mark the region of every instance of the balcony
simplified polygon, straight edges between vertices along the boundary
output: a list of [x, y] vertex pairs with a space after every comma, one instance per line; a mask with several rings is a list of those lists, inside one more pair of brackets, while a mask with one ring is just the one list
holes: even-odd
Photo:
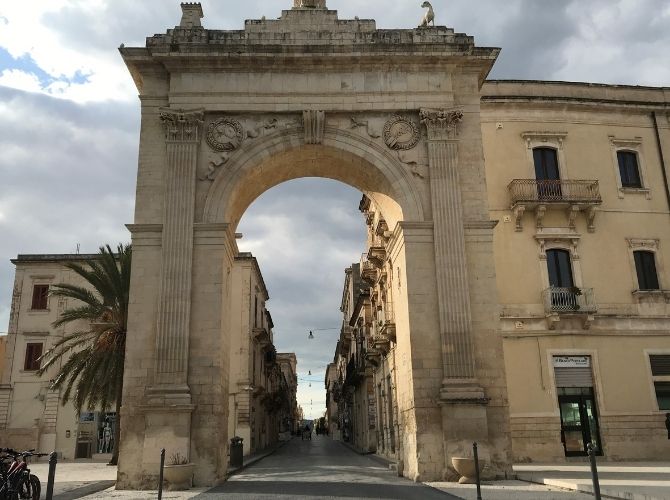
[[535, 210], [536, 226], [541, 228], [546, 209], [565, 209], [569, 227], [574, 228], [577, 215], [585, 211], [589, 232], [595, 232], [595, 221], [596, 207], [603, 202], [599, 190], [599, 184], [597, 180], [551, 180], [515, 179], [508, 186], [511, 203], [511, 208], [514, 214], [517, 231], [523, 231], [522, 218], [525, 210]]
[[390, 341], [388, 337], [379, 333], [372, 336], [372, 344], [373, 348], [383, 355], [385, 356], [389, 352], [390, 348]]
[[272, 340], [271, 339], [268, 331], [264, 328], [253, 328], [252, 331], [254, 339], [262, 346], [266, 345], [271, 344]]
[[379, 269], [375, 267], [372, 262], [368, 258], [368, 254], [363, 254], [361, 260], [360, 264], [361, 274], [361, 278], [370, 285], [374, 285], [377, 281], [379, 276]]
[[372, 263], [375, 267], [379, 268], [383, 268], [386, 258], [386, 251], [384, 247], [370, 247], [367, 256], [367, 260]]
[[572, 287], [567, 288], [557, 287], [551, 287], [543, 291], [542, 297], [547, 315], [550, 320], [549, 328], [554, 329], [554, 323], [560, 321], [560, 315], [584, 315], [585, 319], [584, 324], [584, 328], [589, 328], [590, 323], [593, 319], [593, 314], [597, 313], [598, 309], [593, 289]]

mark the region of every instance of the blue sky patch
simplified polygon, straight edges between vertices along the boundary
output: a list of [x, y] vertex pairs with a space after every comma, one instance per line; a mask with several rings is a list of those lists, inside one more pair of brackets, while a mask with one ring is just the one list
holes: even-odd
[[69, 76], [61, 75], [56, 77], [43, 70], [33, 59], [29, 54], [25, 54], [18, 58], [14, 58], [5, 48], [0, 47], [0, 73], [5, 70], [9, 69], [20, 70], [35, 75], [38, 79], [43, 89], [55, 82], [64, 82], [70, 85], [75, 84], [83, 84], [88, 82], [89, 76], [93, 73], [85, 74], [78, 69], [73, 75]]

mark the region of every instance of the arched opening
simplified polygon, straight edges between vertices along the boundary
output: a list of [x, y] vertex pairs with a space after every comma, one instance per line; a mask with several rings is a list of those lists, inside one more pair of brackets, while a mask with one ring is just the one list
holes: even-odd
[[366, 243], [365, 221], [358, 208], [362, 193], [337, 181], [315, 178], [303, 178], [286, 182], [272, 188], [256, 199], [245, 212], [236, 230], [244, 236], [237, 241], [240, 252], [252, 254], [256, 259], [269, 296], [267, 307], [273, 319], [273, 343], [278, 353], [295, 353], [297, 360], [297, 401], [303, 410], [305, 419], [312, 420], [323, 416], [326, 405], [326, 391], [323, 383], [328, 364], [332, 363], [343, 320], [340, 310], [346, 269], [359, 260]]
[[272, 134], [260, 141], [249, 146], [229, 159], [225, 170], [218, 176], [207, 194], [203, 216], [203, 222], [226, 222], [236, 227], [244, 212], [258, 196], [274, 186], [293, 179], [304, 177], [318, 177], [337, 180], [356, 188], [367, 195], [383, 208], [390, 227], [394, 228], [397, 223], [404, 220], [424, 221], [424, 210], [421, 194], [417, 190], [409, 170], [394, 157], [374, 143], [344, 131], [326, 131], [323, 145], [304, 145], [299, 134], [280, 132]]

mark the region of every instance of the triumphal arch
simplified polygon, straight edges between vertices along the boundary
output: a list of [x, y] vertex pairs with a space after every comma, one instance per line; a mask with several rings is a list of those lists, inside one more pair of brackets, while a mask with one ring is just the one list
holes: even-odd
[[394, 301], [398, 360], [398, 401], [403, 474], [416, 480], [440, 479], [445, 474], [451, 457], [470, 454], [472, 440], [479, 441], [482, 457], [496, 473], [508, 468], [510, 448], [506, 385], [501, 341], [497, 333], [498, 314], [492, 240], [494, 224], [489, 218], [480, 121], [480, 89], [500, 50], [475, 46], [473, 38], [441, 26], [406, 29], [378, 29], [373, 20], [343, 20], [322, 1], [298, 0], [277, 19], [246, 20], [242, 30], [226, 31], [203, 28], [201, 4], [182, 4], [183, 16], [179, 25], [147, 40], [145, 47], [119, 49], [139, 90], [142, 113], [135, 221], [130, 228], [134, 248], [128, 344], [123, 404], [119, 487], [155, 487], [160, 448], [186, 455], [195, 466], [195, 485], [210, 485], [224, 479], [227, 465], [228, 361], [230, 270], [237, 251], [235, 229], [246, 208], [263, 192], [284, 181], [307, 176], [336, 179], [363, 191], [380, 209], [388, 226], [388, 258], [398, 274]]

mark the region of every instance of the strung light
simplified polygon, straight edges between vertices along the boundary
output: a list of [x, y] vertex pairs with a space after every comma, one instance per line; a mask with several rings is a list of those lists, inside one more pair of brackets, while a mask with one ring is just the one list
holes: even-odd
[[312, 331], [310, 330], [308, 337], [309, 340], [314, 339], [314, 336]]

